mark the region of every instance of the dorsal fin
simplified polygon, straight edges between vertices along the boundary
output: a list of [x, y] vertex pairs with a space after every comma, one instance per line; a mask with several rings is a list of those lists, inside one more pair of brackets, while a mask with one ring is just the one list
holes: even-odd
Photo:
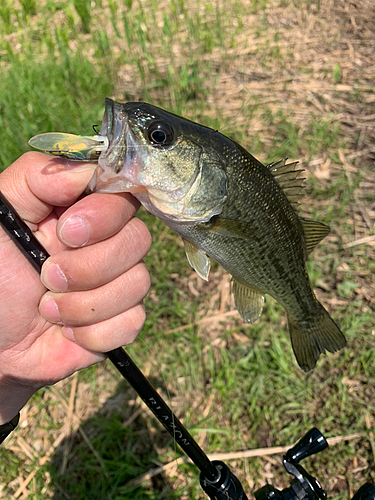
[[303, 229], [305, 242], [306, 245], [307, 255], [309, 255], [322, 239], [330, 233], [330, 227], [322, 223], [316, 221], [310, 220], [305, 219], [301, 217], [299, 217]]
[[286, 158], [277, 162], [269, 164], [267, 167], [283, 191], [289, 202], [294, 210], [297, 210], [298, 206], [298, 201], [301, 196], [304, 186], [304, 178], [299, 177], [300, 173], [302, 173], [304, 169], [296, 169], [298, 162], [286, 164], [287, 158]]

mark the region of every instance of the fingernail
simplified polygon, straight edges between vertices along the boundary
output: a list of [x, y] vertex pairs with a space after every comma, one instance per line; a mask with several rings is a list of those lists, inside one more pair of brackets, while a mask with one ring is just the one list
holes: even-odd
[[73, 329], [69, 326], [63, 326], [62, 331], [63, 336], [64, 336], [69, 340], [76, 343], [76, 338], [75, 340]]
[[88, 241], [90, 236], [90, 231], [87, 222], [83, 217], [79, 216], [71, 216], [65, 221], [60, 229], [59, 234], [59, 238], [62, 242], [68, 246], [73, 247], [81, 247], [85, 245]]
[[47, 294], [45, 294], [42, 299], [39, 306], [39, 310], [41, 315], [49, 322], [58, 324], [62, 324], [57, 304], [53, 298]]
[[68, 283], [66, 278], [60, 267], [56, 264], [52, 262], [47, 261], [42, 268], [41, 276], [41, 280], [45, 287], [54, 292], [62, 292], [67, 291], [68, 287]]

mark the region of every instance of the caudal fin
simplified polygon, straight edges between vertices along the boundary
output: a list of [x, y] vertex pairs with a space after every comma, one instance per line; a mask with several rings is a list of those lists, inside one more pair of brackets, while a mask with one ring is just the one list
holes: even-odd
[[314, 368], [320, 355], [328, 351], [332, 353], [343, 348], [346, 344], [346, 339], [338, 327], [322, 305], [321, 310], [318, 312], [315, 323], [307, 325], [302, 322], [297, 322], [288, 315], [288, 323], [292, 346], [298, 363], [302, 370], [308, 371]]

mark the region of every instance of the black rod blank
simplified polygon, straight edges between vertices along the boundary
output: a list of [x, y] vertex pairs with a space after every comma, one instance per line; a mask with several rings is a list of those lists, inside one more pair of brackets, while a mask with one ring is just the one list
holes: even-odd
[[22, 253], [39, 273], [44, 262], [49, 256], [47, 252], [42, 245], [41, 245], [25, 222], [21, 219], [17, 212], [0, 191], [0, 223]]
[[212, 482], [218, 479], [219, 472], [183, 425], [135, 364], [123, 348], [118, 348], [114, 350], [106, 353], [107, 356], [122, 375], [136, 391], [148, 407], [173, 438], [181, 447], [199, 469], [204, 477]]

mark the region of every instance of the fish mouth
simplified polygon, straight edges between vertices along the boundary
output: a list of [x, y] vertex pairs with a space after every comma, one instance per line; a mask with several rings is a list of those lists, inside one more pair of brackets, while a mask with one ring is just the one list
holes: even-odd
[[128, 123], [128, 115], [124, 109], [124, 105], [114, 101], [106, 97], [105, 102], [105, 110], [99, 135], [108, 139], [108, 146], [106, 150], [102, 152], [98, 160], [98, 165], [94, 175], [89, 184], [88, 190], [92, 192], [126, 192], [135, 193], [144, 192], [146, 189], [137, 182], [140, 166], [138, 153], [139, 147], [136, 143]]
[[129, 132], [129, 128], [127, 122], [126, 117], [121, 105], [106, 97], [105, 102], [105, 110], [100, 131], [100, 135], [108, 138], [108, 147], [106, 151], [102, 153], [102, 159], [106, 161], [107, 166], [112, 169], [116, 175], [120, 172], [122, 167], [121, 162], [122, 157], [120, 149], [124, 148], [125, 144], [121, 144], [123, 138], [126, 137]]
[[140, 104], [134, 103], [121, 104], [106, 97], [105, 102], [105, 110], [99, 136], [106, 140], [108, 147], [100, 155], [97, 168], [88, 186], [88, 192], [104, 192], [109, 193], [128, 192], [133, 194], [145, 204], [148, 197], [154, 201], [155, 205], [167, 210], [165, 204], [176, 203], [183, 199], [195, 181], [195, 176], [186, 183], [168, 191], [165, 186], [155, 186], [155, 179], [150, 179], [145, 168], [148, 153], [146, 148], [142, 151], [143, 146], [136, 138], [129, 124], [128, 110], [132, 108], [132, 104]]

